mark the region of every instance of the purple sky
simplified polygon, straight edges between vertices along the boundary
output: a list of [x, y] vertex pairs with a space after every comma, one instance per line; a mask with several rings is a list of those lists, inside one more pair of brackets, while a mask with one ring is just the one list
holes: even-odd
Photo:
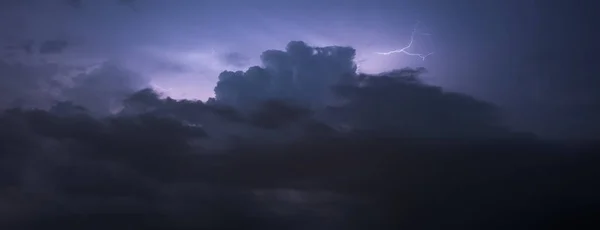
[[[302, 40], [313, 46], [336, 45], [349, 45], [357, 49], [357, 60], [364, 72], [377, 72], [410, 66], [422, 66], [428, 68], [427, 81], [454, 90], [465, 92], [500, 103], [531, 101], [541, 94], [551, 102], [560, 99], [556, 93], [581, 94], [580, 86], [590, 86], [583, 80], [567, 84], [559, 66], [575, 60], [581, 65], [592, 59], [575, 45], [586, 42], [578, 38], [588, 38], [591, 42], [594, 36], [584, 22], [591, 16], [584, 4], [570, 5], [559, 1], [517, 0], [495, 1], [461, 0], [310, 0], [294, 1], [258, 0], [135, 0], [132, 8], [114, 1], [82, 0], [82, 7], [76, 8], [67, 5], [65, 0], [6, 0], [0, 3], [0, 44], [12, 44], [29, 39], [39, 41], [56, 39], [69, 41], [68, 47], [58, 55], [37, 55], [28, 58], [27, 62], [33, 63], [41, 58], [71, 65], [87, 65], [109, 60], [118, 62], [150, 79], [153, 84], [166, 90], [171, 96], [205, 99], [211, 96], [219, 72], [223, 70], [241, 70], [258, 63], [261, 52], [270, 49], [283, 49], [290, 40]], [[422, 22], [424, 32], [432, 35], [416, 38], [415, 47], [425, 52], [436, 52], [425, 61], [402, 54], [385, 56], [373, 54], [404, 47], [409, 41], [412, 28], [417, 20]], [[574, 36], [564, 31], [580, 34], [588, 32], [588, 36]], [[543, 88], [536, 95], [534, 87]]]
[[[401, 48], [408, 44], [412, 29], [417, 20], [423, 21], [419, 30], [432, 36], [417, 36], [413, 47], [415, 52], [443, 52], [437, 46], [435, 24], [420, 16], [420, 10], [382, 1], [356, 1], [352, 2], [330, 1], [326, 3], [303, 3], [268, 1], [195, 1], [191, 0], [171, 1], [148, 0], [136, 2], [136, 11], [110, 1], [88, 1], [79, 10], [53, 1], [39, 1], [14, 7], [1, 17], [8, 19], [0, 29], [11, 33], [5, 33], [5, 41], [29, 39], [63, 39], [69, 41], [69, 47], [59, 55], [47, 56], [42, 58], [63, 63], [93, 64], [106, 60], [115, 60], [151, 79], [152, 85], [165, 89], [170, 96], [205, 99], [213, 95], [212, 91], [219, 73], [224, 70], [241, 70], [258, 63], [261, 52], [270, 49], [283, 49], [290, 40], [301, 40], [315, 46], [339, 45], [357, 48], [357, 58], [361, 71], [374, 73], [410, 65], [430, 67], [441, 57], [430, 56], [426, 61], [401, 54], [383, 57], [374, 53]], [[450, 80], [430, 78], [435, 83], [448, 85]]]

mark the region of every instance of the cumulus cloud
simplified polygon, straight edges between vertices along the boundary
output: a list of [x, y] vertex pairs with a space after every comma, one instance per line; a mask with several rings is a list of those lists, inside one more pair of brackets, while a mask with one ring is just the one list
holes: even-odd
[[233, 105], [244, 106], [252, 106], [258, 101], [273, 98], [299, 101], [310, 106], [320, 106], [329, 99], [330, 93], [329, 87], [343, 80], [357, 71], [353, 59], [356, 51], [350, 47], [310, 47], [305, 42], [295, 41], [288, 44], [285, 51], [273, 50], [266, 51], [261, 55], [262, 67], [253, 67], [245, 72], [221, 72], [215, 91], [216, 99]]
[[[290, 42], [285, 51], [269, 50], [261, 55], [262, 67], [252, 67], [246, 71], [231, 72], [227, 71], [221, 73], [215, 90], [216, 100], [242, 110], [251, 110], [259, 107], [264, 101], [277, 100], [291, 102], [317, 112], [321, 117], [325, 117], [331, 121], [331, 125], [351, 127], [356, 130], [379, 132], [389, 135], [431, 137], [495, 137], [510, 135], [510, 131], [504, 126], [498, 110], [494, 105], [463, 94], [445, 91], [439, 87], [428, 85], [420, 80], [421, 75], [426, 73], [424, 68], [404, 69], [373, 75], [357, 75], [354, 62], [355, 50], [349, 47], [311, 47], [302, 42]], [[273, 117], [264, 119], [274, 122]], [[281, 106], [279, 112], [286, 113]]]
[[[0, 226], [9, 229], [52, 227], [73, 228], [236, 229], [286, 229], [297, 228], [364, 229], [379, 226], [383, 229], [444, 229], [459, 225], [466, 229], [522, 229], [575, 224], [568, 216], [590, 216], [585, 220], [591, 222], [600, 202], [596, 180], [598, 156], [592, 153], [597, 146], [578, 143], [550, 143], [537, 140], [532, 136], [516, 134], [504, 126], [496, 107], [489, 103], [423, 83], [420, 79], [425, 69], [401, 69], [376, 75], [358, 75], [353, 61], [355, 50], [349, 47], [312, 47], [302, 42], [291, 42], [284, 51], [270, 50], [261, 55], [262, 65], [236, 72], [226, 71], [220, 74], [214, 98], [207, 101], [175, 100], [147, 87], [146, 79], [110, 62], [76, 77], [60, 94], [65, 100], [55, 104], [49, 110], [9, 109], [0, 114]], [[32, 87], [36, 84], [25, 81], [15, 87]], [[116, 103], [122, 106], [118, 113], [109, 113]], [[7, 69], [26, 70], [8, 64]]]
[[120, 111], [121, 103], [126, 97], [135, 92], [148, 86], [149, 83], [147, 79], [137, 73], [130, 71], [115, 63], [107, 62], [88, 73], [81, 74], [73, 79], [73, 86], [63, 90], [62, 94], [65, 99], [87, 108], [95, 114], [104, 115]]

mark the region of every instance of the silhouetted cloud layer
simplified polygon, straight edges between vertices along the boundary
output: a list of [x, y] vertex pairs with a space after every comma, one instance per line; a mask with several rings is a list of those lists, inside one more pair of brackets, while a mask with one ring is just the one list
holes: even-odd
[[[46, 110], [25, 108], [7, 109], [0, 115], [0, 223], [7, 229], [36, 229], [54, 227], [65, 229], [131, 229], [368, 229], [441, 229], [459, 227], [463, 229], [547, 229], [551, 226], [572, 226], [593, 220], [600, 204], [597, 176], [598, 155], [592, 153], [597, 147], [588, 143], [552, 143], [536, 140], [533, 135], [516, 133], [505, 127], [496, 107], [467, 95], [450, 92], [419, 81], [425, 69], [402, 69], [376, 75], [357, 75], [353, 60], [355, 51], [349, 47], [311, 47], [302, 42], [290, 42], [285, 51], [270, 50], [262, 54], [262, 65], [237, 72], [223, 71], [215, 88], [216, 97], [207, 101], [175, 100], [145, 86], [145, 79], [110, 62], [75, 77], [60, 87], [59, 100]], [[38, 78], [32, 74], [31, 80], [20, 82], [15, 87], [37, 89]], [[3, 69], [25, 75], [30, 68], [5, 63]]]

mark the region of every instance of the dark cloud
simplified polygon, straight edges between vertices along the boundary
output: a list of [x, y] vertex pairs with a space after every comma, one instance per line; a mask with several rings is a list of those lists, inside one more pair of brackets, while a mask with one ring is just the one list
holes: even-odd
[[487, 138], [497, 138], [510, 133], [503, 123], [498, 108], [491, 104], [460, 93], [444, 92], [441, 88], [427, 85], [420, 82], [417, 77], [421, 73], [417, 70], [405, 69], [378, 76], [362, 76], [362, 80], [355, 84], [337, 86], [333, 89], [343, 100], [348, 101], [344, 105], [331, 108], [339, 117], [335, 120], [342, 122], [346, 122], [357, 129], [366, 130], [380, 130], [387, 136], [418, 136], [432, 138], [474, 138], [478, 137]]
[[68, 116], [39, 111], [5, 111], [0, 117], [2, 181], [3, 192], [0, 196], [1, 207], [12, 210], [2, 213], [2, 227], [22, 228], [26, 226], [63, 227], [154, 227], [158, 229], [221, 228], [280, 229], [301, 225], [308, 227], [328, 226], [334, 229], [361, 229], [380, 224], [384, 229], [411, 228], [441, 228], [459, 223], [467, 229], [496, 228], [529, 229], [559, 224], [569, 225], [583, 221], [591, 223], [598, 206], [597, 183], [593, 175], [598, 158], [594, 154], [585, 155], [586, 147], [517, 141], [497, 142], [383, 139], [325, 139], [274, 146], [249, 145], [231, 152], [214, 155], [192, 147], [190, 140], [206, 138], [202, 131], [172, 119], [144, 115], [96, 119], [84, 115]]
[[227, 53], [222, 57], [225, 63], [227, 63], [229, 65], [236, 67], [246, 67], [248, 66], [250, 62], [250, 58], [238, 52], [229, 52], [231, 53]]
[[83, 4], [83, 0], [64, 0], [65, 3], [72, 7], [77, 8], [81, 8]]
[[[113, 63], [108, 63], [75, 78], [73, 84], [60, 91], [65, 100], [54, 104], [49, 110], [13, 109], [0, 112], [0, 226], [9, 229], [65, 228], [230, 229], [290, 229], [294, 228], [361, 229], [442, 229], [460, 226], [464, 229], [545, 229], [549, 226], [574, 226], [581, 223], [592, 224], [600, 205], [599, 191], [597, 146], [586, 142], [549, 142], [513, 132], [504, 125], [497, 107], [484, 101], [423, 83], [420, 79], [425, 69], [402, 69], [375, 75], [356, 75], [353, 61], [354, 49], [347, 47], [311, 47], [301, 42], [291, 42], [284, 51], [267, 51], [262, 54], [263, 66], [237, 72], [223, 72], [215, 89], [216, 97], [207, 101], [175, 100], [147, 87], [145, 79]], [[6, 69], [23, 71], [29, 68], [7, 65]], [[116, 103], [122, 107], [117, 114], [109, 112]], [[14, 87], [33, 87], [33, 80]]]
[[67, 48], [69, 44], [67, 41], [63, 40], [48, 40], [43, 42], [42, 42], [39, 48], [39, 52], [42, 54], [54, 54], [61, 53]]
[[289, 142], [300, 136], [313, 134], [327, 131], [327, 125], [317, 121], [311, 117], [311, 110], [288, 102], [274, 100], [261, 102], [254, 110], [240, 111], [233, 107], [218, 101], [211, 101], [204, 103], [200, 101], [176, 100], [169, 98], [162, 98], [160, 94], [151, 89], [144, 89], [132, 95], [125, 100], [121, 115], [150, 114], [154, 116], [174, 118], [183, 122], [188, 125], [202, 127], [208, 132], [210, 145], [223, 145], [227, 148], [231, 148], [233, 141], [253, 141], [269, 143]]
[[7, 52], [24, 52], [27, 54], [31, 54], [34, 52], [33, 49], [35, 42], [32, 40], [27, 40], [29, 41], [24, 41], [19, 43], [19, 44], [8, 45], [4, 46], [4, 50]]
[[330, 87], [355, 73], [356, 67], [353, 61], [355, 50], [350, 47], [335, 47], [337, 46], [319, 48], [311, 47], [304, 43], [296, 41], [288, 44], [285, 51], [271, 50], [263, 52], [261, 58], [263, 67], [253, 67], [245, 72], [221, 72], [215, 91], [216, 99], [225, 103], [236, 105], [251, 106], [258, 101], [271, 98], [295, 100], [311, 106], [317, 106], [327, 102], [330, 98]]
[[[83, 7], [85, 1], [83, 0], [64, 0], [64, 3], [74, 8], [76, 8], [78, 9]], [[124, 5], [129, 7], [135, 10], [137, 0], [116, 0], [115, 2], [118, 4]]]
[[14, 56], [22, 56], [19, 54], [31, 55], [35, 52], [39, 52], [41, 54], [59, 54], [64, 52], [68, 47], [70, 43], [65, 40], [48, 40], [41, 42], [38, 46], [34, 40], [24, 40], [14, 43], [16, 44], [11, 44], [3, 46], [3, 51], [7, 54], [11, 54]]
[[[317, 112], [331, 121], [331, 125], [349, 127], [358, 130], [380, 133], [387, 136], [415, 136], [444, 138], [445, 137], [501, 137], [511, 133], [504, 125], [498, 109], [494, 105], [460, 93], [446, 92], [441, 88], [421, 83], [420, 76], [426, 72], [423, 68], [398, 70], [380, 74], [375, 76], [355, 74], [356, 67], [353, 62], [354, 50], [348, 47], [310, 47], [301, 42], [290, 42], [285, 51], [267, 51], [262, 54], [263, 67], [253, 67], [244, 72], [223, 72], [220, 76], [215, 91], [217, 101], [245, 110], [259, 107], [263, 102], [273, 100], [288, 101]], [[256, 120], [277, 122], [278, 118], [272, 117], [275, 113], [290, 114], [288, 108], [280, 106], [271, 106], [270, 111], [279, 110], [274, 113], [265, 114]]]
[[24, 43], [21, 47], [27, 54], [32, 54], [33, 52], [34, 41], [28, 41]]
[[254, 124], [261, 127], [268, 128], [278, 128], [282, 126], [299, 120], [304, 118], [309, 117], [311, 111], [308, 109], [287, 104], [285, 102], [279, 101], [269, 100], [260, 105], [259, 109], [253, 114], [251, 119]]
[[6, 108], [12, 106], [37, 106], [46, 107], [51, 100], [56, 98], [57, 91], [61, 89], [61, 81], [55, 77], [62, 72], [66, 71], [65, 67], [57, 64], [48, 63], [32, 64], [26, 64], [18, 62], [0, 61], [0, 88], [2, 92], [2, 96], [0, 100], [0, 108]]

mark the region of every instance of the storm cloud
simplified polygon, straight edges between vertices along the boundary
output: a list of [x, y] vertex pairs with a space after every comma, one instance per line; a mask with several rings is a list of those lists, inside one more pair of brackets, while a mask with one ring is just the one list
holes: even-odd
[[[261, 1], [250, 6], [228, 2], [187, 4], [155, 1], [29, 1], [27, 5], [8, 0], [13, 17], [2, 30], [15, 37], [5, 51], [13, 56], [0, 61], [0, 182], [0, 226], [4, 229], [80, 228], [149, 229], [489, 229], [533, 229], [593, 227], [600, 207], [597, 144], [581, 140], [548, 141], [530, 132], [517, 132], [510, 113], [481, 95], [425, 80], [433, 78], [456, 83], [467, 82], [461, 74], [497, 87], [480, 87], [481, 91], [506, 91], [509, 77], [494, 81], [491, 76], [512, 76], [510, 61], [514, 61], [515, 31], [507, 31], [491, 15], [501, 15], [502, 20], [527, 24], [520, 13], [531, 12], [497, 3], [402, 1], [387, 4], [382, 1], [335, 3]], [[372, 51], [403, 44], [416, 17], [438, 19], [435, 35], [446, 44], [427, 63], [404, 56], [369, 55]], [[154, 75], [165, 75], [161, 80], [202, 95], [214, 87], [214, 98], [176, 99], [159, 88]], [[435, 5], [437, 10], [424, 15], [416, 10], [418, 5]], [[558, 111], [529, 108], [523, 111], [546, 111], [547, 117], [557, 117]], [[597, 110], [583, 106], [581, 119]], [[566, 111], [563, 119], [550, 119], [545, 124], [568, 121]], [[225, 50], [224, 54], [208, 55], [209, 50]], [[82, 36], [82, 45], [68, 38]], [[493, 61], [499, 68], [482, 68]], [[357, 59], [361, 62], [361, 73], [357, 73]], [[577, 125], [593, 129], [583, 121]], [[12, 26], [18, 21], [27, 27]]]

